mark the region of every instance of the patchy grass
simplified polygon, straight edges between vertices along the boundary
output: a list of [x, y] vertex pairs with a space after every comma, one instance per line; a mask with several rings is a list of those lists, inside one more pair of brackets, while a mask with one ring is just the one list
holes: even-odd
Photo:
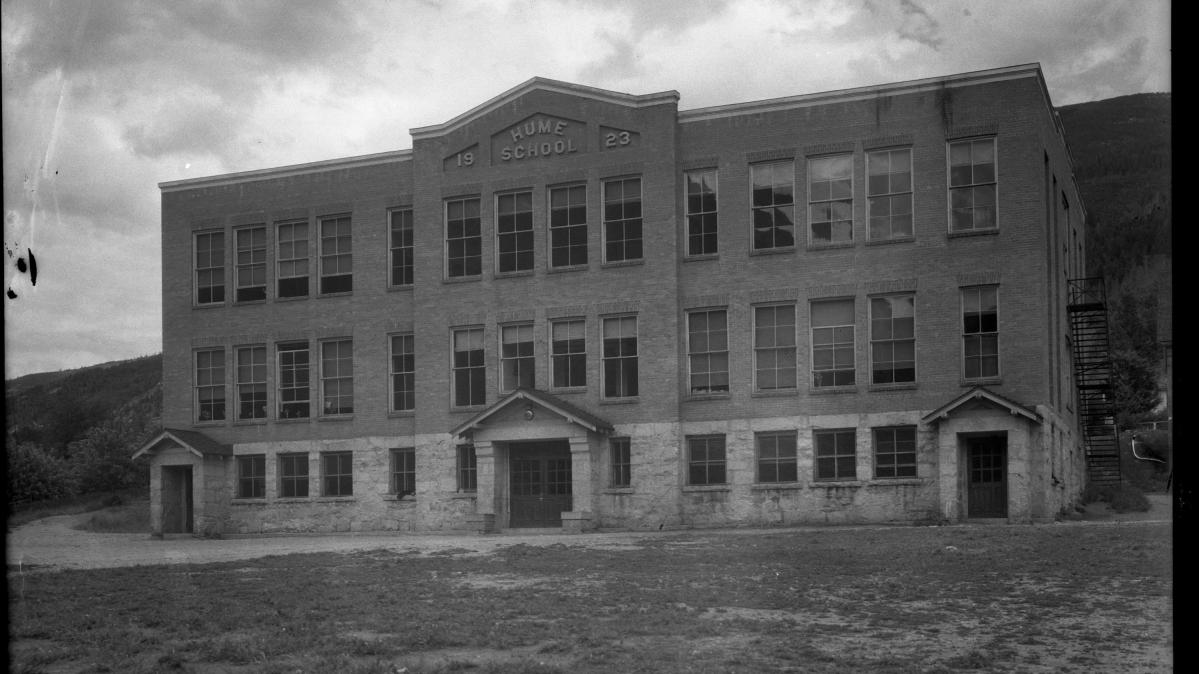
[[1167, 524], [942, 527], [717, 533], [691, 532], [644, 539], [628, 549], [512, 545], [489, 555], [426, 555], [381, 551], [278, 556], [240, 562], [80, 571], [9, 573], [11, 663], [13, 671], [374, 672], [805, 672], [1093, 671], [1145, 672], [1169, 670], [1171, 662], [1171, 530]]
[[16, 527], [40, 519], [53, 516], [78, 514], [95, 511], [137, 501], [148, 502], [148, 494], [146, 488], [139, 488], [112, 492], [99, 492], [46, 501], [24, 504], [15, 508], [11, 505], [6, 525], [10, 531]]
[[98, 533], [150, 533], [150, 510], [148, 501], [142, 501], [103, 509], [95, 513], [73, 528]]

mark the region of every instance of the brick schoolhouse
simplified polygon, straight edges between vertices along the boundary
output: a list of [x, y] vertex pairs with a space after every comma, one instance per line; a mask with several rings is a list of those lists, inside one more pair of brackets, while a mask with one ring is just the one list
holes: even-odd
[[235, 534], [281, 532], [640, 528], [1002, 519], [1011, 522], [1046, 521], [1076, 502], [1087, 477], [1067, 305], [1069, 280], [1085, 276], [1084, 217], [1061, 127], [1038, 65], [1024, 65], [936, 78], [681, 111], [677, 91], [634, 96], [536, 77], [444, 123], [411, 130], [413, 149], [162, 183], [163, 432], [138, 452], [150, 460], [154, 533]]

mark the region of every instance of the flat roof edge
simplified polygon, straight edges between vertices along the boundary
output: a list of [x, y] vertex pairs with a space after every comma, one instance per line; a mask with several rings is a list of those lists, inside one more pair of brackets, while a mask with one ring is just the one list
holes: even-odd
[[203, 187], [216, 186], [258, 180], [262, 180], [323, 171], [360, 167], [412, 160], [412, 149], [406, 149], [373, 154], [339, 158], [306, 163], [177, 180], [158, 183], [158, 187], [164, 192]]

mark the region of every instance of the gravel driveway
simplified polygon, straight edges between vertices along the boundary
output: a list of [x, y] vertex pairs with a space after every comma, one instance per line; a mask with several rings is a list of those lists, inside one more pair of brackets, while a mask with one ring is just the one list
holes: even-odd
[[[427, 554], [451, 551], [466, 554], [487, 554], [499, 548], [521, 544], [545, 546], [559, 544], [575, 547], [622, 548], [636, 547], [639, 541], [649, 537], [678, 536], [680, 531], [666, 531], [569, 534], [505, 534], [485, 535], [391, 534], [381, 533], [305, 535], [223, 539], [175, 538], [155, 539], [145, 534], [112, 534], [81, 531], [71, 528], [91, 513], [47, 518], [22, 525], [7, 535], [7, 559], [10, 570], [29, 567], [48, 569], [86, 569], [146, 565], [220, 562], [299, 553], [386, 550]], [[1169, 494], [1149, 494], [1153, 509], [1146, 513], [1113, 514], [1104, 504], [1091, 504], [1078, 520], [1045, 526], [1076, 526], [1171, 521], [1171, 503]], [[719, 530], [726, 534], [747, 535], [778, 533], [780, 528]], [[880, 528], [875, 526], [852, 526], [839, 529], [866, 530]], [[690, 530], [696, 534], [713, 534], [716, 530]]]

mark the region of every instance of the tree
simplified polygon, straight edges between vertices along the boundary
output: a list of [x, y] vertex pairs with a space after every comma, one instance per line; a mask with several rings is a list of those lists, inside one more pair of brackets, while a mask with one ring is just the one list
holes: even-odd
[[1121, 286], [1110, 303], [1109, 342], [1117, 420], [1123, 428], [1134, 424], [1140, 416], [1151, 411], [1159, 402], [1157, 377], [1161, 362], [1161, 351], [1157, 338], [1156, 322], [1157, 304], [1155, 288], [1130, 283]]

